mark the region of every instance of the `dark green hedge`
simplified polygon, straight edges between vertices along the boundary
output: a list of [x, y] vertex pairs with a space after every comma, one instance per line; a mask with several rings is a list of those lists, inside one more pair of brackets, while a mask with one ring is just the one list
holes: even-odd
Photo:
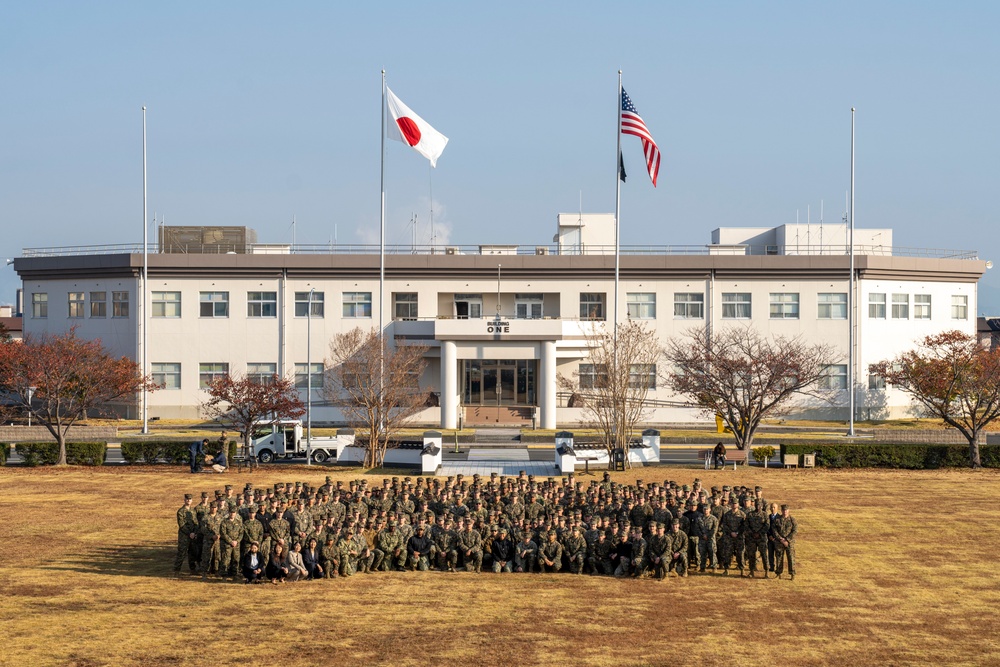
[[[102, 465], [106, 459], [107, 444], [103, 442], [68, 442], [66, 445], [67, 463], [73, 465], [88, 465], [93, 466]], [[43, 442], [41, 443], [17, 443], [17, 451], [22, 457], [26, 466], [33, 467], [39, 465], [53, 465], [58, 462], [59, 454], [59, 447], [57, 442]]]
[[10, 445], [6, 443], [0, 443], [0, 466], [5, 465], [9, 457], [10, 453]]
[[[879, 444], [871, 443], [841, 444], [787, 444], [781, 446], [781, 455], [817, 453], [816, 462], [817, 467], [841, 468], [857, 468], [870, 467], [912, 469], [935, 469], [945, 467], [968, 467], [970, 463], [968, 445]], [[985, 467], [1000, 468], [1000, 445], [983, 445], [979, 447], [981, 463]]]
[[142, 462], [150, 464], [160, 461], [170, 464], [187, 464], [190, 460], [190, 446], [194, 439], [176, 440], [156, 439], [123, 441], [121, 445], [121, 451], [123, 459], [130, 464]]

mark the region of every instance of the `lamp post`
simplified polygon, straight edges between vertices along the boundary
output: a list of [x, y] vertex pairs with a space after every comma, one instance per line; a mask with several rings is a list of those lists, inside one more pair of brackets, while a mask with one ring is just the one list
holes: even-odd
[[31, 427], [32, 423], [32, 418], [31, 405], [34, 393], [38, 387], [30, 386], [27, 389], [28, 413], [28, 426]]
[[306, 366], [307, 382], [307, 432], [306, 436], [307, 440], [307, 466], [311, 464], [312, 457], [311, 446], [311, 392], [312, 388], [311, 383], [311, 326], [313, 297], [315, 289], [311, 288], [308, 296], [307, 317], [307, 362]]

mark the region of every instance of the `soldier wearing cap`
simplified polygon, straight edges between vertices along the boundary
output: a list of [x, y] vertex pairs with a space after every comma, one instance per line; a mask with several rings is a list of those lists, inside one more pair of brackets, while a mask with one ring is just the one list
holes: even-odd
[[202, 538], [202, 559], [200, 569], [202, 573], [203, 581], [210, 574], [216, 573], [218, 570], [220, 555], [221, 518], [218, 513], [218, 505], [214, 503], [209, 506], [209, 510], [202, 520], [200, 527]]
[[775, 547], [775, 570], [776, 576], [779, 580], [784, 570], [784, 563], [787, 558], [788, 572], [792, 581], [795, 577], [795, 540], [797, 529], [797, 521], [790, 515], [788, 505], [784, 504], [781, 507], [781, 515], [774, 521], [772, 529]]
[[723, 514], [720, 528], [719, 555], [724, 574], [728, 574], [728, 569], [735, 554], [741, 576], [744, 576], [743, 545], [743, 540], [745, 532], [745, 514], [738, 508], [735, 496], [731, 496], [729, 500], [729, 510]]
[[670, 534], [667, 536], [669, 544], [668, 553], [670, 560], [667, 567], [667, 573], [672, 569], [681, 577], [687, 577], [687, 567], [688, 537], [680, 528], [680, 520], [675, 518], [672, 522]]
[[221, 522], [219, 543], [221, 556], [219, 567], [219, 576], [235, 577], [240, 568], [240, 547], [243, 537], [243, 524], [235, 507], [230, 507], [228, 517]]
[[177, 511], [178, 538], [177, 551], [174, 564], [174, 574], [179, 575], [184, 560], [188, 560], [190, 572], [194, 574], [197, 570], [197, 565], [195, 557], [194, 541], [198, 533], [198, 518], [192, 505], [193, 499], [190, 493], [184, 495], [184, 504]]

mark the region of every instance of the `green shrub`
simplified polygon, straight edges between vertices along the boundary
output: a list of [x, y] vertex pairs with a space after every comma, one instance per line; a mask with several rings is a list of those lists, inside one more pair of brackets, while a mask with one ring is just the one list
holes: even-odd
[[[107, 443], [101, 442], [68, 442], [66, 446], [67, 463], [73, 465], [89, 465], [93, 466], [102, 465], [106, 458]], [[39, 465], [53, 465], [58, 462], [59, 454], [59, 447], [57, 442], [41, 442], [39, 443], [21, 443], [17, 444], [17, 450], [24, 460], [25, 465], [31, 467]]]
[[10, 444], [4, 443], [0, 443], [0, 466], [6, 465], [8, 459], [10, 454]]
[[776, 448], [770, 445], [766, 445], [762, 446], [756, 446], [751, 449], [753, 457], [758, 464], [763, 464], [772, 458], [777, 450]]
[[[837, 443], [824, 445], [808, 444], [781, 444], [781, 455], [816, 453], [816, 467], [843, 468], [872, 467], [906, 469], [936, 469], [946, 467], [969, 467], [968, 446], [963, 444], [944, 445], [930, 444]], [[1000, 445], [982, 445], [979, 450], [983, 467], [1000, 468]]]
[[158, 439], [138, 440], [122, 441], [121, 446], [122, 456], [128, 464], [132, 464], [140, 462], [151, 464], [161, 461], [170, 464], [189, 464], [189, 450], [192, 440]]

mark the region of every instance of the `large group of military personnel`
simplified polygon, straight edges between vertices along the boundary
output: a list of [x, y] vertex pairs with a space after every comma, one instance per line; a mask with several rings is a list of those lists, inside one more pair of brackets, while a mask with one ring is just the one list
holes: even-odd
[[689, 571], [730, 573], [734, 559], [741, 576], [782, 576], [786, 562], [789, 576], [794, 579], [796, 522], [784, 504], [780, 508], [764, 499], [762, 487], [703, 487], [700, 479], [684, 486], [671, 481], [626, 485], [611, 481], [610, 474], [586, 487], [573, 476], [538, 480], [523, 473], [515, 477], [465, 478], [385, 478], [380, 488], [365, 481], [327, 482], [318, 488], [302, 483], [278, 483], [265, 490], [248, 485], [239, 493], [228, 485], [213, 496], [204, 491], [197, 505], [189, 493], [177, 513], [178, 545], [173, 571], [179, 576], [186, 559], [192, 575], [229, 577], [252, 584], [350, 576], [358, 572], [421, 570], [520, 572], [560, 572], [627, 577], [687, 577]]

